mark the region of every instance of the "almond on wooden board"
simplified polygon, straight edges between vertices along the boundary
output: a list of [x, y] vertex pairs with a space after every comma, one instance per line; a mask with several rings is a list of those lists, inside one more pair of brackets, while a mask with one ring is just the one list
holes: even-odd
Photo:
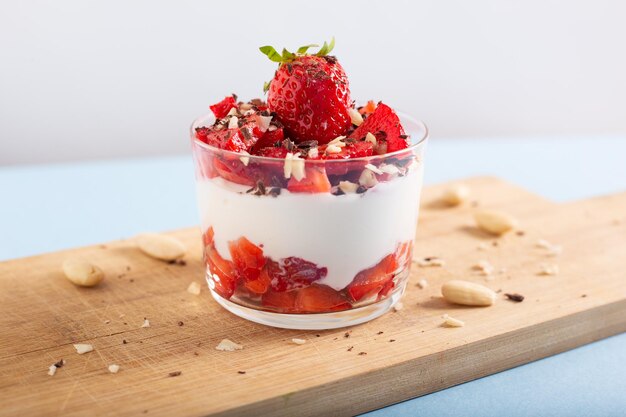
[[443, 284], [441, 290], [443, 296], [446, 301], [456, 304], [471, 306], [490, 306], [496, 301], [496, 293], [492, 290], [482, 285], [467, 281], [459, 280], [452, 280]]
[[87, 261], [76, 258], [69, 258], [64, 261], [62, 265], [62, 269], [65, 276], [69, 281], [76, 285], [86, 287], [92, 287], [101, 282], [104, 278], [104, 273], [99, 267]]
[[474, 218], [478, 227], [487, 232], [496, 235], [501, 235], [513, 229], [518, 225], [518, 221], [512, 216], [506, 213], [494, 210], [479, 210], [474, 213]]
[[153, 233], [145, 233], [137, 236], [135, 240], [140, 250], [152, 257], [160, 260], [171, 261], [179, 259], [183, 257], [187, 250], [184, 244], [179, 240], [171, 236]]
[[455, 184], [444, 190], [440, 198], [445, 204], [452, 206], [457, 206], [461, 204], [466, 201], [470, 194], [470, 188], [463, 184]]

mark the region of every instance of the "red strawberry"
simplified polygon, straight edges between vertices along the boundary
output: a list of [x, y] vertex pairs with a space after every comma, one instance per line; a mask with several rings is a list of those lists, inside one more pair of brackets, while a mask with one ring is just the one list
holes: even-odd
[[275, 130], [267, 130], [263, 135], [252, 148], [251, 152], [249, 153], [257, 155], [261, 149], [268, 147], [274, 147], [276, 143], [281, 143], [284, 139], [284, 131], [282, 128], [278, 128]]
[[286, 291], [280, 292], [274, 291], [270, 288], [267, 292], [262, 295], [261, 301], [262, 305], [284, 313], [288, 313], [295, 312], [295, 307], [296, 297], [298, 292], [297, 290], [291, 291]]
[[371, 156], [373, 155], [374, 147], [371, 142], [361, 141], [348, 141], [339, 153], [333, 153], [329, 154], [325, 152], [326, 146], [322, 146], [319, 148], [319, 152], [323, 159], [344, 159], [364, 157]]
[[327, 56], [334, 46], [334, 38], [329, 45], [325, 44], [315, 55], [307, 55], [306, 50], [317, 45], [310, 45], [299, 48], [295, 54], [284, 49], [281, 56], [272, 46], [264, 46], [259, 49], [273, 61], [279, 63], [279, 67], [269, 85], [268, 102], [269, 109], [274, 112], [285, 127], [288, 137], [297, 142], [314, 139], [323, 144], [346, 132], [352, 126], [349, 111], [351, 104], [348, 80], [344, 70], [335, 57]]
[[359, 301], [375, 294], [381, 291], [389, 281], [393, 279], [393, 273], [397, 267], [395, 254], [390, 254], [381, 260], [378, 264], [371, 268], [359, 272], [354, 279], [348, 286], [348, 293], [354, 301]]
[[258, 294], [264, 294], [270, 288], [271, 279], [267, 272], [265, 268], [263, 268], [260, 273], [257, 279], [251, 280], [247, 280], [244, 284], [247, 289], [253, 293]]
[[270, 277], [272, 290], [280, 292], [303, 288], [310, 285], [314, 282], [327, 276], [327, 267], [318, 268], [316, 264], [297, 257], [289, 257], [276, 262], [269, 259], [261, 275], [265, 273]]
[[305, 177], [299, 181], [294, 177], [292, 176], [287, 185], [287, 189], [291, 192], [310, 193], [325, 193], [330, 191], [331, 185], [324, 169], [320, 167], [305, 167]]
[[380, 102], [375, 111], [369, 116], [363, 122], [349, 137], [358, 140], [363, 139], [369, 131], [378, 138], [377, 154], [388, 153], [407, 148], [409, 144], [408, 140], [397, 114], [388, 106]]
[[299, 290], [296, 297], [295, 304], [296, 311], [300, 313], [311, 312], [325, 312], [345, 310], [351, 308], [351, 304], [344, 297], [341, 293], [325, 285], [314, 284], [310, 286]]
[[231, 109], [237, 107], [236, 96], [232, 95], [226, 97], [220, 102], [210, 106], [211, 111], [215, 114], [216, 119], [220, 119], [226, 116]]
[[239, 160], [227, 159], [226, 158], [222, 159], [215, 158], [213, 161], [213, 167], [218, 174], [223, 178], [228, 181], [243, 185], [254, 186], [255, 184], [255, 179], [248, 175], [246, 168]]
[[228, 243], [230, 254], [237, 272], [247, 281], [255, 280], [259, 278], [261, 270], [265, 264], [266, 260], [263, 255], [263, 250], [244, 237], [241, 237], [235, 241], [231, 241]]
[[264, 147], [255, 152], [255, 155], [266, 157], [279, 158], [285, 158], [288, 152], [287, 148], [281, 147]]
[[205, 248], [205, 260], [210, 272], [218, 277], [218, 279], [213, 279], [215, 286], [215, 291], [223, 297], [229, 299], [234, 293], [237, 282], [236, 274], [232, 262], [223, 259], [212, 245], [210, 245]]

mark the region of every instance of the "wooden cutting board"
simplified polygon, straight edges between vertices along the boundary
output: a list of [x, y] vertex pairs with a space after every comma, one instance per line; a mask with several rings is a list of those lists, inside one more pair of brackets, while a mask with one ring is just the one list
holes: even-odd
[[[349, 329], [326, 331], [301, 331], [274, 329], [245, 321], [220, 308], [205, 289], [199, 297], [185, 291], [190, 282], [203, 280], [199, 231], [195, 228], [172, 232], [190, 247], [186, 266], [168, 264], [145, 257], [127, 240], [0, 263], [0, 414], [5, 415], [138, 415], [191, 416], [222, 415], [331, 416], [356, 414], [465, 382], [626, 331], [626, 193], [567, 204], [556, 204], [494, 178], [477, 178], [465, 181], [472, 189], [472, 202], [458, 208], [444, 208], [435, 202], [444, 185], [428, 187], [424, 194], [415, 257], [438, 256], [445, 260], [445, 267], [413, 268], [402, 310]], [[500, 293], [498, 303], [488, 308], [471, 308], [449, 305], [440, 298], [440, 284], [455, 277], [483, 283]], [[474, 206], [502, 209], [520, 218], [522, 232], [496, 239], [475, 229], [471, 214]], [[77, 288], [63, 278], [59, 266], [68, 255], [79, 255], [92, 260], [106, 271], [107, 279], [96, 289]], [[539, 238], [564, 246], [562, 256], [550, 257], [536, 243]], [[488, 260], [497, 269], [489, 281], [471, 267], [481, 259]], [[241, 352], [220, 352], [214, 348], [225, 337], [245, 345]], [[467, 323], [461, 328], [443, 328], [441, 316], [446, 313]], [[558, 264], [561, 272], [555, 276], [538, 276], [541, 263]], [[72, 343], [92, 343], [95, 351], [78, 356]], [[47, 376], [48, 367], [63, 358], [67, 363], [53, 376]], [[526, 297], [520, 304], [505, 300], [504, 293], [520, 293]], [[109, 374], [107, 366], [114, 363], [122, 366], [118, 374]], [[422, 290], [415, 284], [422, 277], [430, 286]], [[307, 339], [305, 345], [293, 345], [291, 338]], [[150, 328], [141, 328], [145, 316], [150, 320]]]

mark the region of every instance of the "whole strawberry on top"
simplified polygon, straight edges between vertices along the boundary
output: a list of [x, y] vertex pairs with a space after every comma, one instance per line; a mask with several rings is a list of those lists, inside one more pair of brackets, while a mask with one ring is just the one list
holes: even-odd
[[267, 99], [269, 110], [275, 113], [284, 126], [288, 137], [297, 143], [312, 139], [317, 140], [319, 144], [325, 144], [346, 132], [352, 126], [349, 111], [352, 107], [348, 80], [344, 70], [335, 57], [328, 55], [334, 47], [334, 37], [330, 44], [325, 43], [316, 54], [307, 54], [307, 50], [318, 45], [308, 45], [301, 47], [294, 53], [284, 49], [280, 55], [272, 46], [264, 46], [259, 49], [271, 60], [280, 64], [274, 77], [265, 87], [269, 90]]

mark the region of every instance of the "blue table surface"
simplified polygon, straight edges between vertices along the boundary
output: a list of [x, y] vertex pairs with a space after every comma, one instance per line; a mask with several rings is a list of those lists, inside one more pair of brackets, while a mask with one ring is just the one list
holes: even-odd
[[[198, 223], [191, 156], [185, 155], [146, 159], [130, 159], [53, 165], [0, 167], [0, 260], [8, 259], [128, 237], [143, 231], [159, 231], [191, 226]], [[554, 416], [626, 416], [626, 334], [621, 334], [564, 353], [428, 395], [368, 413], [368, 417], [409, 416], [524, 416], [531, 415]], [[558, 138], [545, 137], [497, 139], [431, 140], [426, 155], [426, 184], [478, 175], [496, 175], [553, 200], [563, 202], [626, 190], [626, 135]]]

